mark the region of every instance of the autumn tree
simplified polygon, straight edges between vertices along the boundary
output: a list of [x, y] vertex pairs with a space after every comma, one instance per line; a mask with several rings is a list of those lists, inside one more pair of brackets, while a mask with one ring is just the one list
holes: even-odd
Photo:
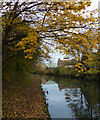
[[94, 67], [96, 72], [96, 70], [99, 71], [100, 69], [100, 48], [98, 51], [91, 54], [92, 58], [92, 59], [88, 64], [89, 66], [93, 71]]
[[[53, 51], [52, 50], [52, 45], [55, 49], [56, 50], [60, 50], [61, 53], [68, 55], [70, 54], [75, 57], [78, 61], [81, 59], [81, 55], [84, 54], [88, 58], [86, 62], [92, 59], [90, 57], [91, 52], [95, 49], [98, 49], [98, 38], [97, 40], [98, 35], [98, 31], [97, 27], [98, 19], [93, 15], [95, 15], [97, 11], [96, 10], [92, 11], [86, 11], [86, 7], [90, 6], [91, 2], [88, 1], [84, 2], [76, 2], [78, 1], [72, 2], [21, 2], [15, 1], [17, 2], [9, 2], [3, 3], [2, 18], [4, 22], [3, 23], [3, 52], [5, 48], [5, 46], [9, 46], [10, 51], [11, 50], [16, 49], [16, 51], [18, 51], [22, 50], [25, 54], [25, 58], [30, 58], [30, 59], [34, 57], [34, 53], [36, 53], [37, 47], [40, 46], [41, 50], [40, 55], [45, 57], [49, 57], [49, 52]], [[19, 35], [20, 39], [17, 39], [17, 34], [15, 35], [14, 31], [19, 32], [21, 33]], [[15, 38], [16, 35], [16, 40]]]

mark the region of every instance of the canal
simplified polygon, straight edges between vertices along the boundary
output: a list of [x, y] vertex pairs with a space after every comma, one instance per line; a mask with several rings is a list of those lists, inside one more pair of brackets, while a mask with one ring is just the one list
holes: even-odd
[[42, 83], [41, 85], [45, 94], [46, 102], [47, 103], [49, 112], [52, 119], [59, 118], [74, 118], [79, 119], [83, 118], [90, 119], [100, 119], [100, 88], [98, 84], [98, 81], [94, 80], [90, 80], [67, 78], [59, 77], [43, 76], [41, 79]]

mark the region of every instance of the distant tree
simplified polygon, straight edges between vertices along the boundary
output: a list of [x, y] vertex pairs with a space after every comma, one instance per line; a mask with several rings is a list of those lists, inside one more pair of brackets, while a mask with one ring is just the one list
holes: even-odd
[[100, 48], [98, 51], [92, 54], [92, 59], [89, 63], [89, 65], [93, 68], [97, 68], [95, 69], [100, 70]]
[[100, 48], [97, 53], [97, 69], [100, 70]]

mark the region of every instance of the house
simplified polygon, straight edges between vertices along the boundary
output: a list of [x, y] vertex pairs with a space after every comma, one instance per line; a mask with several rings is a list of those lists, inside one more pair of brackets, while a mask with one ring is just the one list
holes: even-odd
[[78, 61], [74, 59], [70, 60], [61, 60], [59, 57], [57, 64], [58, 67], [63, 67], [67, 68], [65, 67], [73, 68], [74, 66], [77, 62]]

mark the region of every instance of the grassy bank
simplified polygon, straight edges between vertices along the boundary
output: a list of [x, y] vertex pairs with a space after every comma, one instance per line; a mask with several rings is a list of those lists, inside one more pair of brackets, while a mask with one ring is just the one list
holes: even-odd
[[45, 94], [42, 87], [41, 86], [41, 82], [42, 84], [41, 79], [40, 77], [39, 81], [40, 79], [40, 85], [41, 91], [41, 95], [43, 99], [45, 104], [44, 104], [46, 109], [46, 113], [48, 116], [49, 120], [51, 120], [51, 117], [49, 113], [47, 104], [46, 103]]
[[45, 75], [54, 76], [68, 77], [79, 78], [94, 79], [99, 80], [100, 75], [100, 71], [98, 71], [94, 69], [87, 70], [84, 72], [78, 72], [73, 69], [69, 68], [59, 67], [55, 67], [57, 68], [46, 68], [46, 69], [42, 71], [42, 70], [36, 68], [36, 69], [32, 71], [32, 73], [37, 74]]

